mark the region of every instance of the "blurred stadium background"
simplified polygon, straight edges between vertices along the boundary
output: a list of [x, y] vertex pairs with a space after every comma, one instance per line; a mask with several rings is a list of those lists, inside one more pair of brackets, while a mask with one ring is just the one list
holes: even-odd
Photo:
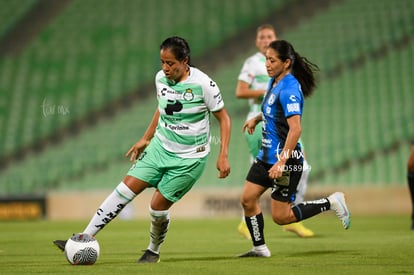
[[[42, 216], [65, 219], [65, 207], [73, 207], [75, 198], [85, 196], [90, 198], [99, 190], [106, 194], [121, 180], [131, 165], [123, 155], [145, 130], [156, 106], [153, 78], [159, 67], [159, 45], [167, 36], [180, 35], [188, 40], [192, 49], [192, 63], [210, 75], [220, 86], [233, 123], [230, 157], [232, 168], [231, 176], [224, 180], [218, 180], [215, 165], [218, 147], [217, 124], [213, 123], [213, 149], [207, 169], [195, 188], [195, 193], [212, 195], [194, 199], [205, 208], [238, 208], [237, 196], [249, 167], [247, 148], [240, 129], [247, 112], [247, 101], [235, 99], [234, 92], [238, 74], [245, 58], [256, 51], [254, 43], [256, 26], [270, 22], [277, 29], [279, 38], [289, 40], [299, 52], [321, 67], [319, 88], [306, 104], [303, 122], [303, 138], [308, 159], [312, 168], [309, 185], [310, 194], [335, 189], [354, 190], [354, 206], [375, 196], [381, 197], [383, 204], [396, 194], [393, 201], [402, 204], [397, 210], [410, 211], [406, 185], [406, 164], [411, 140], [414, 134], [414, 0], [256, 0], [178, 0], [174, 1], [150, 0], [0, 0], [0, 198], [0, 216], [4, 218], [24, 216], [31, 211], [24, 203], [38, 199], [44, 209]], [[217, 201], [228, 189], [237, 190], [229, 200]], [[90, 202], [79, 211], [89, 207], [96, 208], [102, 196], [98, 195], [97, 202]]]

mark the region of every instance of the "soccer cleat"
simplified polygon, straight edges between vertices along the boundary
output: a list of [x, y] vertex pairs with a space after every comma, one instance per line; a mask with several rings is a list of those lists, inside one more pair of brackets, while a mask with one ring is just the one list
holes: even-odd
[[283, 229], [286, 231], [292, 232], [296, 234], [300, 237], [305, 238], [313, 237], [314, 236], [314, 232], [311, 230], [307, 228], [300, 222], [298, 222], [289, 224], [283, 226]]
[[53, 242], [62, 252], [65, 250], [66, 242], [68, 241], [64, 240], [54, 240]]
[[251, 236], [247, 226], [245, 222], [241, 221], [239, 225], [238, 226], [238, 230], [239, 234], [249, 240], [251, 240]]
[[160, 258], [159, 254], [157, 254], [148, 249], [144, 251], [145, 252], [137, 262], [140, 263], [158, 263], [160, 262]]
[[334, 193], [328, 197], [328, 199], [330, 203], [330, 209], [334, 211], [339, 219], [341, 220], [342, 224], [345, 229], [349, 229], [350, 225], [350, 213], [347, 207], [344, 194], [341, 192], [336, 192]]
[[259, 252], [254, 249], [251, 250], [238, 256], [239, 257], [270, 257], [271, 255], [270, 251], [268, 250]]

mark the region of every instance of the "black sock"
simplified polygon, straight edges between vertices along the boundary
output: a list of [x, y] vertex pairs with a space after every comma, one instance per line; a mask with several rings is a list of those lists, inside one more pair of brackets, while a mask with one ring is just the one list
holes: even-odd
[[414, 172], [408, 172], [407, 179], [408, 177], [408, 184], [411, 197], [412, 209], [412, 215], [411, 217], [414, 222]]
[[264, 222], [263, 215], [261, 212], [260, 214], [250, 217], [245, 216], [245, 220], [251, 236], [252, 236], [253, 245], [256, 246], [263, 245], [265, 244], [264, 235]]
[[298, 221], [300, 221], [309, 218], [318, 214], [322, 212], [326, 211], [330, 209], [330, 203], [328, 199], [326, 198], [325, 198], [313, 201], [306, 201], [292, 207], [293, 212]]

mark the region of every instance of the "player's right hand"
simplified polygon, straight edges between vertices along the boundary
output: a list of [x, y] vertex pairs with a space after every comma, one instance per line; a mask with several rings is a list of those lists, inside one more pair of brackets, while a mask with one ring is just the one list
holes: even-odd
[[242, 132], [244, 133], [247, 129], [248, 134], [250, 134], [250, 135], [254, 133], [255, 128], [258, 122], [257, 122], [256, 118], [251, 118], [253, 119], [248, 120], [244, 123], [242, 127]]
[[131, 163], [132, 162], [136, 162], [136, 161], [142, 152], [143, 152], [150, 142], [144, 139], [140, 139], [142, 140], [137, 141], [128, 151], [125, 156], [130, 158]]

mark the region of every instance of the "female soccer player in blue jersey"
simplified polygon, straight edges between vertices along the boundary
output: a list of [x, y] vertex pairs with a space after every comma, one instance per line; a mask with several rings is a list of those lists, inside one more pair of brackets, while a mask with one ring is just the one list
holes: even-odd
[[[266, 61], [265, 52], [271, 42], [277, 39], [276, 31], [272, 25], [265, 24], [258, 27], [256, 33], [256, 46], [258, 50], [255, 54], [247, 58], [244, 63], [238, 78], [236, 89], [236, 97], [248, 100], [249, 110], [246, 120], [256, 116], [261, 113], [261, 103], [266, 90], [269, 79], [265, 65]], [[261, 147], [262, 136], [261, 129], [261, 121], [256, 127], [252, 135], [245, 132], [246, 139], [250, 154], [251, 164], [258, 154]], [[304, 167], [296, 195], [295, 203], [299, 203], [303, 201], [307, 186], [307, 181], [310, 169], [305, 157], [304, 162]], [[282, 226], [284, 230], [293, 232], [302, 237], [310, 237], [314, 236], [313, 231], [305, 227], [301, 222], [297, 222]], [[239, 224], [237, 229], [240, 234], [250, 240], [251, 237], [243, 215], [242, 220]]]
[[[158, 105], [147, 129], [140, 140], [133, 145], [126, 155], [134, 164], [122, 181], [100, 206], [83, 232], [94, 236], [117, 216], [125, 206], [146, 188], [155, 188], [149, 208], [151, 220], [149, 245], [138, 262], [143, 263], [154, 263], [159, 261], [160, 247], [166, 236], [170, 222], [169, 208], [183, 197], [193, 186], [204, 170], [210, 150], [210, 113], [218, 120], [220, 129], [220, 148], [216, 166], [219, 172], [219, 178], [226, 178], [230, 172], [230, 166], [228, 160], [228, 150], [231, 127], [231, 121], [225, 108], [218, 85], [204, 73], [195, 67], [190, 66], [190, 49], [187, 41], [182, 38], [174, 36], [166, 39], [160, 46], [160, 57], [162, 69], [156, 74], [155, 81], [157, 93]], [[65, 241], [57, 240], [53, 242], [64, 251]]]
[[245, 122], [243, 126], [243, 132], [247, 130], [249, 134], [253, 133], [257, 124], [262, 120], [262, 145], [258, 155], [251, 167], [246, 178], [241, 200], [247, 226], [252, 237], [253, 247], [250, 251], [239, 256], [243, 257], [270, 257], [271, 253], [266, 245], [264, 235], [264, 221], [259, 202], [260, 197], [268, 188], [272, 188], [271, 212], [273, 221], [281, 226], [303, 220], [328, 210], [333, 210], [341, 221], [344, 228], [348, 229], [350, 225], [350, 214], [345, 202], [344, 194], [340, 192], [334, 193], [328, 197], [312, 201], [307, 201], [294, 205], [294, 198], [303, 168], [303, 155], [299, 140], [301, 133], [301, 120], [304, 102], [304, 97], [310, 96], [316, 87], [314, 72], [318, 67], [296, 52], [291, 44], [283, 39], [271, 42], [266, 52], [266, 69], [270, 79], [261, 107], [261, 114]]

